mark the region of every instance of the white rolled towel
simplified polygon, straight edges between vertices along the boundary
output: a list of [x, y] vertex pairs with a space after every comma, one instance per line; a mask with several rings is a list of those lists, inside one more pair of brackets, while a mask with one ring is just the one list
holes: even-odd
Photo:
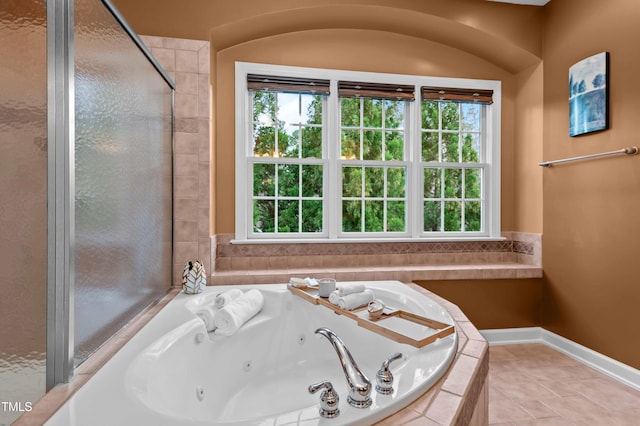
[[216, 311], [212, 306], [205, 306], [201, 308], [196, 312], [197, 316], [202, 319], [208, 332], [212, 331], [215, 328], [214, 319]]
[[366, 289], [362, 292], [349, 294], [344, 296], [340, 297], [338, 301], [338, 306], [342, 309], [349, 310], [353, 310], [366, 305], [374, 299], [374, 292], [370, 289]]
[[262, 294], [259, 290], [254, 289], [246, 292], [225, 306], [217, 312], [214, 318], [215, 329], [215, 333], [226, 336], [231, 336], [245, 323], [254, 316], [261, 311], [264, 305], [264, 298]]
[[340, 297], [339, 292], [338, 290], [333, 290], [329, 295], [329, 302], [335, 305], [338, 305], [338, 302]]
[[339, 295], [340, 297], [351, 294], [363, 292], [366, 288], [364, 284], [341, 284], [339, 288], [338, 287]]
[[234, 288], [226, 291], [217, 295], [215, 299], [215, 306], [218, 310], [222, 308], [229, 303], [243, 294], [243, 292], [239, 289]]

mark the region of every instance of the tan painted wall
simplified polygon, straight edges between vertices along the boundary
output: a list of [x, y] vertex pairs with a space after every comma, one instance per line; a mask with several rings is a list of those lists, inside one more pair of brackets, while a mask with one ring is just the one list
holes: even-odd
[[480, 330], [522, 327], [532, 327], [541, 325], [541, 311], [543, 295], [542, 279], [502, 279], [498, 280], [476, 280], [418, 281], [417, 284], [430, 291], [458, 305], [475, 326]]
[[[242, 24], [256, 17], [266, 25], [273, 27], [297, 28], [289, 31], [300, 31], [302, 25], [313, 28], [334, 27], [336, 23], [360, 21], [374, 25], [375, 20], [386, 20], [387, 31], [429, 34], [427, 38], [450, 45], [478, 46], [480, 37], [468, 38], [461, 28], [476, 29], [487, 37], [495, 37], [495, 41], [505, 44], [494, 55], [508, 61], [506, 57], [515, 54], [523, 58], [522, 50], [532, 55], [530, 59], [541, 56], [541, 23], [542, 9], [534, 7], [516, 7], [512, 5], [471, 0], [238, 0], [231, 1], [225, 0], [112, 0], [113, 4], [118, 8], [137, 32], [141, 34], [203, 40], [209, 39], [212, 29], [230, 27], [232, 31], [224, 31], [226, 39], [232, 39], [240, 33], [256, 31]], [[445, 25], [453, 25], [457, 31], [442, 31]], [[288, 19], [295, 15], [297, 20]], [[489, 52], [492, 46], [485, 46]]]
[[543, 85], [543, 64], [539, 63], [518, 73], [516, 79], [515, 120], [516, 124], [514, 162], [514, 229], [520, 232], [541, 233], [543, 228], [542, 211], [543, 192], [542, 187], [543, 169], [537, 164], [544, 159], [542, 154], [543, 138], [543, 93], [541, 89]]
[[[544, 327], [636, 368], [640, 368], [640, 341], [637, 337], [640, 320], [640, 275], [637, 269], [640, 250], [640, 228], [637, 224], [640, 210], [640, 157], [614, 157], [557, 166], [543, 171], [544, 216], [543, 263], [546, 280]], [[544, 157], [549, 160], [608, 151], [638, 144], [638, 113], [640, 57], [638, 53], [640, 2], [633, 0], [615, 0], [604, 2], [597, 0], [554, 0], [545, 8], [544, 43]], [[568, 137], [568, 68], [579, 60], [603, 51], [610, 51], [610, 115], [611, 125], [609, 130], [573, 138]]]

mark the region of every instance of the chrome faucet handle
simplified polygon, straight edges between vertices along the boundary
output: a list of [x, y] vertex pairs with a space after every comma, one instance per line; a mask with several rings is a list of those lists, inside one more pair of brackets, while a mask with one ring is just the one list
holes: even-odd
[[390, 362], [403, 358], [403, 354], [398, 352], [394, 354], [382, 363], [381, 369], [377, 372], [376, 377], [377, 380], [376, 391], [381, 394], [387, 395], [393, 393], [393, 376], [389, 369]]
[[353, 357], [340, 338], [331, 330], [325, 327], [321, 327], [314, 332], [323, 336], [329, 340], [337, 354], [347, 382], [348, 390], [347, 402], [352, 406], [358, 408], [366, 408], [372, 405], [372, 400], [370, 396], [373, 387], [371, 382], [358, 366]]
[[335, 418], [340, 414], [339, 405], [339, 395], [334, 389], [330, 381], [323, 381], [318, 383], [310, 385], [308, 388], [309, 393], [314, 394], [320, 389], [324, 389], [320, 396], [320, 406], [319, 413], [322, 418]]

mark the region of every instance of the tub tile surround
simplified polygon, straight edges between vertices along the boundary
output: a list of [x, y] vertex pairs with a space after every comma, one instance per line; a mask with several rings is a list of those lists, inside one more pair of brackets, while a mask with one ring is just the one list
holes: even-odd
[[448, 311], [454, 320], [458, 337], [457, 353], [447, 373], [431, 388], [415, 401], [408, 406], [393, 415], [376, 424], [382, 426], [394, 426], [399, 424], [416, 425], [459, 425], [478, 426], [488, 424], [488, 385], [487, 380], [489, 369], [489, 347], [487, 342], [468, 319], [456, 305], [432, 293], [416, 284], [406, 284], [412, 288], [439, 303]]
[[148, 36], [140, 37], [161, 64], [174, 79], [176, 84], [174, 99], [174, 279], [174, 285], [180, 284], [183, 269], [186, 261], [198, 259], [202, 261], [206, 271], [211, 271], [211, 242], [209, 229], [210, 147], [210, 50], [208, 41]]
[[212, 272], [210, 280], [211, 285], [287, 282], [291, 276], [320, 276], [333, 277], [340, 281], [361, 280], [383, 280], [388, 279], [409, 282], [418, 280], [536, 278], [542, 277], [541, 235], [516, 232], [503, 232], [503, 241], [351, 243], [232, 244], [234, 234], [221, 234], [212, 236]]
[[[454, 320], [458, 335], [457, 353], [448, 370], [441, 379], [413, 403], [375, 424], [382, 426], [409, 425], [460, 425], [479, 426], [488, 424], [488, 391], [489, 349], [487, 342], [457, 306], [415, 284], [406, 284], [411, 288], [441, 304], [450, 314]], [[77, 391], [121, 348], [168, 303], [180, 292], [177, 288], [172, 290], [157, 304], [145, 310], [88, 359], [76, 372], [70, 383], [56, 386], [34, 405], [32, 411], [24, 414], [15, 422], [14, 426], [42, 425], [50, 417]]]

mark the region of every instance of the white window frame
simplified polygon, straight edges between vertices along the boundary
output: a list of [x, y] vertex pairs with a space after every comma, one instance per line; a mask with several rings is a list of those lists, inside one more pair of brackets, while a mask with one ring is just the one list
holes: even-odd
[[[332, 242], [450, 241], [501, 240], [500, 231], [500, 173], [501, 81], [375, 73], [236, 62], [235, 71], [235, 110], [236, 114], [235, 139], [235, 238], [232, 243]], [[267, 233], [263, 234], [253, 232], [252, 199], [252, 179], [249, 174], [253, 161], [251, 138], [253, 133], [251, 118], [251, 94], [247, 88], [247, 74], [300, 77], [329, 79], [331, 94], [324, 103], [323, 118], [323, 170], [324, 232], [316, 234]], [[327, 141], [340, 141], [340, 104], [337, 85], [338, 80], [351, 81], [366, 81], [385, 84], [404, 84], [416, 86], [416, 100], [408, 103], [406, 110], [405, 149], [407, 168], [407, 204], [405, 208], [407, 229], [406, 233], [343, 233], [341, 227], [341, 190], [337, 196], [331, 193], [330, 188], [341, 188], [341, 165], [349, 160], [340, 160], [340, 143], [327, 143]], [[486, 127], [483, 132], [481, 162], [472, 165], [484, 169], [482, 193], [483, 199], [483, 230], [479, 232], [423, 232], [423, 166], [430, 164], [421, 162], [421, 101], [420, 90], [421, 86], [455, 87], [493, 90], [493, 103], [484, 109], [484, 122]], [[380, 166], [393, 166], [393, 161], [380, 161]], [[430, 163], [434, 166], [446, 167], [447, 163]], [[308, 160], [300, 159], [303, 164]]]

